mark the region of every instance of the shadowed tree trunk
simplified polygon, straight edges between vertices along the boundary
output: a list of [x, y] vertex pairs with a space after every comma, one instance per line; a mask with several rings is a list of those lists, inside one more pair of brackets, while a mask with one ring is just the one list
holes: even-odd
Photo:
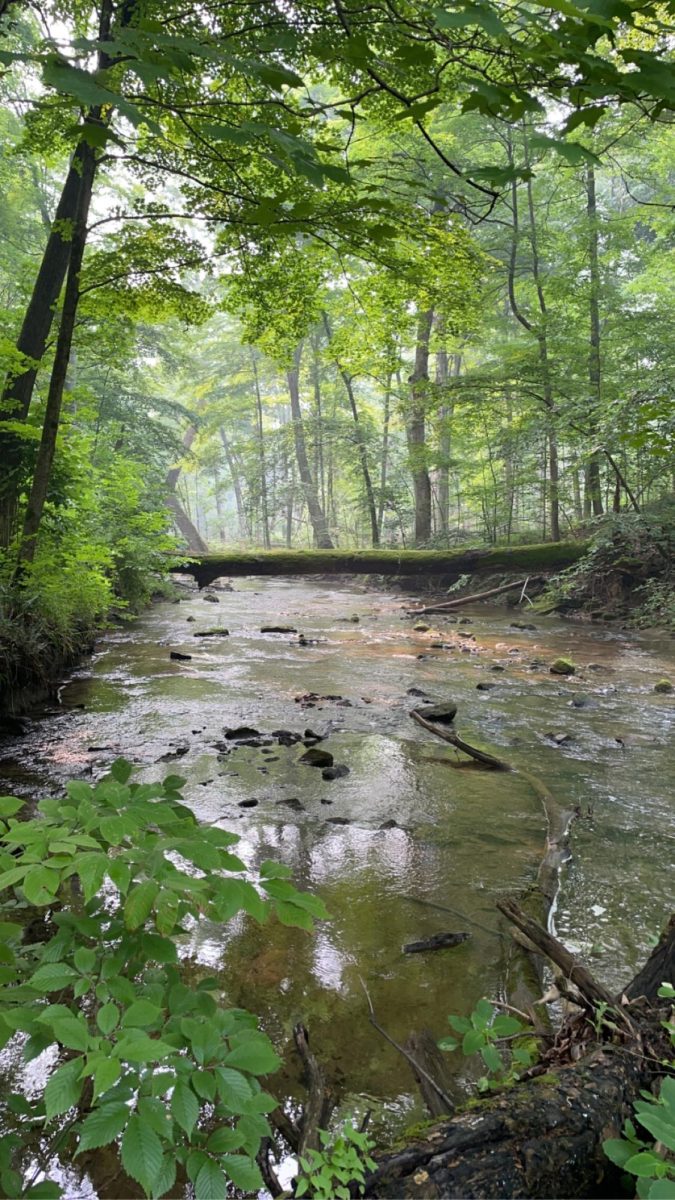
[[255, 387], [260, 480], [261, 519], [264, 549], [270, 549], [271, 545], [269, 522], [269, 512], [267, 486], [262, 403], [257, 364], [257, 351], [252, 347], [251, 354]]
[[234, 451], [222, 425], [219, 430], [221, 441], [224, 448], [235, 496], [240, 537], [246, 539], [249, 535], [249, 529], [241, 484], [241, 471]]
[[[373, 547], [379, 546], [379, 529], [374, 490], [368, 464], [366, 442], [358, 411], [353, 385], [353, 378], [335, 355], [334, 361], [344, 385], [349, 401], [355, 428], [355, 437], [365, 492], [371, 531], [371, 543]], [[324, 312], [323, 320], [327, 338], [330, 346], [331, 340], [331, 331], [328, 316]]]
[[[178, 482], [182, 469], [180, 464], [168, 470], [165, 483], [167, 491], [166, 503], [172, 514], [175, 526], [185, 539], [190, 553], [199, 554], [208, 553], [209, 547], [181, 504], [176, 491]], [[197, 426], [190, 425], [183, 436], [183, 449], [186, 455], [190, 450], [197, 432]]]
[[425, 412], [427, 400], [430, 335], [433, 321], [433, 308], [420, 312], [418, 321], [414, 369], [409, 381], [411, 386], [411, 405], [406, 427], [410, 466], [413, 479], [415, 514], [415, 544], [419, 546], [428, 542], [431, 537], [431, 520], [432, 514], [431, 485], [427, 461], [426, 432], [426, 419]]
[[[591, 428], [591, 438], [595, 440], [601, 401], [601, 343], [599, 301], [599, 268], [597, 211], [594, 167], [590, 162], [586, 169], [587, 210], [590, 282], [589, 297], [589, 388]], [[586, 464], [585, 477], [585, 515], [603, 515], [600, 473], [600, 451], [594, 448]]]
[[389, 442], [391, 398], [392, 372], [388, 372], [384, 395], [383, 417], [382, 453], [380, 472], [379, 499], [377, 517], [378, 545], [382, 535], [382, 531], [388, 470]]
[[300, 404], [299, 375], [302, 352], [302, 342], [295, 353], [292, 367], [287, 371], [287, 379], [291, 404], [291, 410], [296, 458], [298, 469], [316, 544], [320, 549], [332, 549], [333, 545], [328, 529], [327, 521], [319, 500], [309, 464]]

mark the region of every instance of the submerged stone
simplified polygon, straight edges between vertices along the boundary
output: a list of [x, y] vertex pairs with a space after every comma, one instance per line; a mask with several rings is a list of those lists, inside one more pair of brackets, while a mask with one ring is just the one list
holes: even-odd
[[447, 702], [439, 704], [427, 706], [417, 710], [424, 719], [440, 724], [452, 724], [457, 713], [457, 705], [451, 702]]
[[657, 682], [654, 687], [654, 692], [660, 694], [667, 694], [672, 693], [674, 689], [671, 681], [666, 678], [663, 678]]
[[260, 628], [260, 633], [271, 634], [294, 634], [298, 632], [296, 628], [288, 625], [265, 625]]
[[224, 734], [227, 739], [234, 740], [241, 740], [261, 737], [260, 731], [252, 727], [242, 726], [224, 729]]
[[333, 756], [330, 752], [312, 747], [305, 752], [299, 759], [300, 762], [310, 766], [322, 768], [332, 767], [334, 760]]
[[337, 764], [322, 770], [322, 779], [326, 781], [333, 781], [339, 778], [345, 777], [350, 773], [350, 769], [344, 764]]
[[229, 636], [229, 630], [225, 628], [212, 628], [202, 631], [196, 631], [192, 636], [198, 638], [219, 637], [225, 637]]
[[576, 672], [576, 666], [572, 661], [562, 657], [560, 657], [553, 662], [550, 667], [550, 673], [563, 676], [573, 676]]
[[169, 658], [174, 661], [192, 661], [192, 655], [176, 651], [170, 651]]

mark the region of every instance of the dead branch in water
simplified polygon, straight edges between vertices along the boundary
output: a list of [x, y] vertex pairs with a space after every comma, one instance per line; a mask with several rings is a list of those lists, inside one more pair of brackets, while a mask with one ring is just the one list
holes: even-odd
[[407, 610], [408, 615], [412, 616], [441, 613], [455, 609], [470, 603], [477, 602], [514, 590], [518, 588], [522, 589], [519, 603], [522, 602], [528, 582], [537, 583], [540, 577], [535, 576], [509, 583], [449, 601], [441, 602], [421, 608]]

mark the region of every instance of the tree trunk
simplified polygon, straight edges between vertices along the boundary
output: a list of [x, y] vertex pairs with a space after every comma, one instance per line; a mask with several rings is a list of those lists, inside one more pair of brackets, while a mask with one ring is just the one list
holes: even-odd
[[392, 373], [388, 372], [384, 395], [383, 418], [382, 454], [380, 472], [379, 497], [377, 518], [378, 538], [378, 545], [381, 539], [383, 524], [388, 467], [390, 418]]
[[[354, 393], [352, 377], [335, 356], [334, 361], [345, 387], [349, 401], [355, 428], [355, 436], [364, 486], [371, 530], [371, 543], [373, 547], [379, 546], [379, 530], [374, 491], [367, 458], [367, 448]], [[329, 346], [331, 341], [331, 332], [327, 314], [323, 313], [323, 319]]]
[[[437, 500], [440, 530], [445, 544], [449, 543], [449, 464], [451, 449], [450, 425], [452, 418], [452, 404], [444, 399], [439, 408], [438, 418], [439, 464], [437, 471]], [[438, 351], [436, 361], [436, 382], [440, 389], [447, 385], [449, 374], [449, 363], [447, 350], [443, 347]], [[459, 375], [461, 364], [461, 355], [455, 354], [453, 358], [453, 376]]]
[[75, 321], [79, 299], [80, 276], [86, 244], [88, 215], [96, 166], [96, 156], [92, 147], [84, 145], [80, 156], [81, 172], [63, 307], [45, 411], [42, 433], [25, 515], [18, 558], [20, 566], [31, 563], [34, 559], [38, 535], [49, 487], [56, 448], [62, 404], [72, 346]]
[[[25, 371], [7, 378], [0, 400], [0, 422], [11, 420], [26, 422], [38, 370], [46, 349], [57, 305], [74, 247], [74, 229], [78, 221], [83, 177], [91, 171], [90, 194], [97, 165], [96, 155], [87, 141], [82, 139], [76, 146], [56, 210], [47, 242], [16, 344], [16, 349], [28, 360]], [[0, 477], [0, 549], [7, 547], [15, 535], [22, 473], [23, 443], [21, 437], [8, 431], [0, 434], [0, 451], [3, 467]], [[99, 42], [104, 43], [110, 38], [113, 9], [112, 0], [102, 0], [98, 32]], [[99, 105], [88, 109], [82, 125], [100, 125], [107, 122]], [[134, 7], [133, 1], [123, 7], [120, 25], [128, 24]], [[99, 49], [98, 68], [103, 69], [111, 63], [105, 49]], [[84, 250], [88, 204], [84, 215]]]
[[321, 549], [333, 549], [333, 544], [328, 529], [326, 518], [318, 498], [308, 459], [300, 404], [299, 375], [302, 347], [302, 342], [295, 352], [293, 366], [287, 371], [287, 377], [291, 406], [295, 449], [299, 475], [307, 505], [316, 545]]
[[234, 492], [238, 518], [239, 534], [243, 540], [249, 537], [249, 529], [240, 478], [241, 473], [234, 452], [224, 429], [221, 425], [219, 431], [221, 440], [225, 453]]
[[251, 352], [255, 386], [259, 463], [260, 481], [261, 517], [264, 549], [269, 550], [271, 546], [266, 471], [266, 463], [264, 443], [263, 415], [261, 394], [258, 375], [256, 351], [252, 347]]
[[[196, 554], [205, 554], [209, 552], [209, 547], [181, 504], [176, 491], [178, 482], [183, 466], [179, 464], [168, 471], [165, 481], [165, 486], [167, 490], [166, 504], [172, 514], [175, 526], [186, 540], [188, 545], [188, 552]], [[185, 455], [189, 452], [197, 433], [197, 425], [190, 425], [185, 433], [182, 442]]]
[[[601, 344], [599, 302], [599, 290], [600, 286], [599, 269], [597, 212], [594, 166], [589, 162], [586, 169], [587, 214], [589, 241], [589, 257], [590, 279], [589, 302], [590, 333], [589, 340], [589, 386], [591, 437], [595, 440], [601, 401]], [[603, 514], [600, 473], [600, 451], [594, 449], [589, 457], [586, 474], [586, 489], [588, 496], [588, 507], [596, 517]]]
[[415, 544], [419, 546], [429, 542], [431, 535], [431, 519], [432, 515], [431, 486], [427, 460], [425, 408], [427, 403], [429, 350], [430, 337], [433, 320], [433, 308], [419, 313], [414, 368], [409, 380], [411, 387], [411, 406], [407, 426], [407, 438], [411, 471], [413, 480], [415, 511]]

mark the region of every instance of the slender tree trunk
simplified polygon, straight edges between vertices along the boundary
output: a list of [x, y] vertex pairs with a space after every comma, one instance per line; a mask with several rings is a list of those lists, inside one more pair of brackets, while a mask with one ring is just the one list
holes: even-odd
[[295, 352], [293, 366], [286, 372], [290, 397], [296, 459], [301, 482], [317, 547], [321, 549], [332, 549], [333, 545], [328, 529], [327, 521], [319, 500], [308, 460], [300, 403], [299, 374], [302, 351], [302, 342]]
[[271, 543], [269, 523], [269, 515], [266, 470], [266, 460], [264, 444], [264, 436], [262, 403], [257, 364], [257, 352], [252, 347], [251, 354], [255, 387], [260, 480], [261, 518], [262, 523], [263, 543], [265, 549], [270, 549]]
[[[588, 163], [586, 171], [587, 215], [588, 224], [590, 281], [589, 302], [590, 333], [589, 340], [589, 378], [591, 437], [595, 440], [601, 401], [601, 343], [599, 301], [600, 280], [599, 273], [599, 257], [595, 173], [593, 163]], [[600, 451], [594, 448], [587, 463], [586, 482], [590, 508], [596, 517], [603, 514], [600, 473]]]
[[326, 514], [326, 492], [324, 462], [323, 433], [323, 420], [320, 369], [319, 352], [319, 337], [318, 332], [312, 342], [312, 378], [316, 410], [315, 464], [315, 473], [319, 497], [322, 509]]
[[21, 566], [31, 563], [34, 559], [38, 535], [49, 488], [59, 429], [62, 404], [71, 352], [79, 295], [80, 277], [87, 237], [87, 222], [96, 167], [96, 156], [92, 147], [85, 146], [81, 155], [81, 177], [74, 224], [64, 300], [40, 443], [25, 515], [18, 558]]
[[[532, 257], [532, 274], [535, 285], [541, 321], [536, 327], [520, 308], [516, 300], [515, 281], [519, 236], [518, 185], [515, 179], [511, 186], [512, 214], [512, 234], [508, 273], [509, 300], [512, 312], [521, 325], [535, 337], [538, 349], [543, 391], [542, 400], [549, 416], [547, 435], [548, 439], [548, 490], [550, 505], [551, 538], [554, 542], [560, 540], [559, 505], [559, 471], [557, 437], [555, 427], [555, 413], [548, 348], [547, 329], [548, 315], [540, 272], [537, 231], [531, 181], [526, 184], [530, 224], [530, 238]], [[526, 167], [529, 163], [527, 129], [523, 126], [523, 141]], [[510, 133], [508, 147], [510, 165], [513, 165], [513, 148]]]
[[222, 544], [225, 542], [225, 533], [224, 514], [220, 483], [220, 475], [217, 465], [213, 469], [213, 488], [214, 500], [218, 525], [218, 537]]
[[[208, 553], [209, 547], [181, 503], [177, 493], [177, 487], [182, 468], [180, 464], [168, 470], [165, 482], [165, 486], [167, 490], [166, 504], [171, 512], [175, 526], [182, 535], [186, 539], [190, 553], [199, 554]], [[182, 438], [183, 450], [186, 455], [190, 450], [197, 433], [197, 425], [190, 425]]]
[[388, 468], [391, 396], [392, 372], [388, 372], [384, 395], [383, 418], [382, 455], [381, 461], [378, 510], [377, 517], [378, 541], [382, 535]]
[[[371, 535], [371, 543], [373, 547], [379, 546], [379, 529], [374, 490], [368, 463], [366, 443], [356, 402], [352, 377], [335, 355], [334, 360], [344, 385], [349, 401], [355, 429], [355, 437], [363, 480], [370, 523]], [[323, 317], [325, 331], [330, 345], [331, 339], [331, 332], [328, 317], [324, 312]]]
[[430, 337], [433, 320], [433, 308], [419, 313], [414, 368], [409, 380], [411, 387], [411, 406], [407, 426], [407, 438], [411, 471], [413, 480], [415, 511], [415, 542], [417, 546], [427, 543], [431, 537], [431, 517], [432, 513], [431, 486], [427, 460], [425, 407], [427, 400], [429, 352]]
[[237, 510], [240, 537], [246, 539], [249, 535], [249, 528], [241, 484], [241, 473], [239, 465], [224, 428], [221, 426], [219, 432], [229, 469], [232, 482]]
[[[25, 359], [26, 370], [8, 376], [0, 400], [0, 422], [11, 420], [26, 422], [37, 373], [46, 349], [58, 300], [65, 280], [74, 246], [74, 229], [81, 217], [82, 182], [85, 175], [92, 174], [88, 187], [90, 197], [97, 165], [96, 155], [87, 141], [82, 139], [75, 149], [53, 220], [39, 269], [16, 343], [16, 349]], [[22, 484], [23, 441], [16, 433], [0, 432], [0, 458], [2, 462], [0, 477], [0, 548], [8, 547], [16, 531], [19, 495]], [[110, 38], [113, 9], [112, 0], [101, 0], [98, 36], [102, 43]], [[106, 122], [100, 106], [93, 106], [86, 114], [82, 125], [99, 125]], [[101, 48], [98, 55], [98, 68], [103, 69], [111, 63], [108, 54]], [[130, 2], [121, 18], [121, 25], [128, 24], [134, 6]], [[86, 241], [86, 225], [89, 204], [88, 200], [84, 220], [82, 255]], [[77, 289], [76, 304], [79, 297], [79, 285]]]

